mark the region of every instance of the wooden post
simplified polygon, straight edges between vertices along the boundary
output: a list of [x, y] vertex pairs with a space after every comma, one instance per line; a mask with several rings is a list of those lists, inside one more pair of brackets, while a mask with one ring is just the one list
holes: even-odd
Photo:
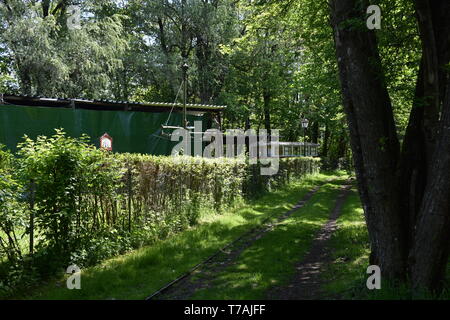
[[33, 255], [34, 251], [34, 214], [35, 194], [35, 184], [34, 180], [31, 180], [30, 189], [30, 216], [30, 230], [29, 249], [30, 255]]
[[128, 169], [128, 230], [131, 234], [131, 213], [132, 207], [131, 209], [132, 191], [132, 175], [130, 167]]

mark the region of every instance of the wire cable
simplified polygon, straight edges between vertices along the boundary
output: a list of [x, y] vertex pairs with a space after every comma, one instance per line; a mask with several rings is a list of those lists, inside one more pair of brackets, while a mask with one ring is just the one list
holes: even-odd
[[174, 109], [176, 101], [177, 101], [179, 95], [184, 84], [184, 80], [183, 80], [176, 95], [175, 100], [173, 104], [170, 112], [166, 122], [165, 125], [166, 126], [167, 126], [170, 119], [172, 113]]

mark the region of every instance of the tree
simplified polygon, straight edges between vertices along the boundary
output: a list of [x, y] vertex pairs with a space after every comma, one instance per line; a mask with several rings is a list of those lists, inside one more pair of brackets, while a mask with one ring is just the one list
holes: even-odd
[[299, 87], [298, 70], [301, 48], [295, 36], [295, 29], [291, 27], [290, 19], [279, 14], [277, 6], [256, 5], [247, 1], [240, 1], [239, 6], [241, 25], [240, 36], [225, 46], [223, 46], [223, 50], [231, 59], [230, 71], [225, 82], [225, 91], [222, 96], [229, 107], [226, 112], [231, 126], [237, 125], [243, 125], [247, 128], [251, 125], [258, 128], [264, 127], [269, 133], [272, 128], [283, 128], [281, 135], [285, 138], [296, 140], [299, 135], [300, 101], [298, 97]]
[[450, 21], [447, 17], [450, 12], [450, 2], [443, 0], [415, 0], [415, 9], [422, 47], [422, 57], [416, 83], [415, 95], [403, 144], [398, 139], [391, 99], [386, 82], [375, 31], [367, 29], [365, 25], [368, 2], [356, 0], [331, 0], [331, 15], [345, 112], [347, 117], [360, 196], [363, 204], [372, 248], [371, 263], [380, 265], [383, 275], [392, 280], [403, 280], [409, 276], [415, 289], [425, 288], [436, 291], [441, 290], [450, 248], [450, 156], [450, 93], [449, 61], [450, 55]]
[[218, 97], [222, 89], [225, 76], [228, 70], [229, 63], [219, 48], [236, 36], [237, 20], [233, 0], [178, 0], [174, 1], [160, 0], [133, 0], [129, 5], [135, 8], [140, 8], [130, 13], [135, 25], [134, 30], [145, 40], [140, 56], [145, 63], [140, 73], [141, 97], [153, 97], [173, 101], [177, 95], [182, 79], [181, 66], [185, 63], [189, 65], [188, 78], [188, 91], [189, 101], [207, 104], [217, 103]]
[[41, 95], [65, 97], [103, 98], [111, 96], [113, 74], [122, 66], [121, 57], [128, 44], [122, 38], [123, 33], [121, 17], [117, 15], [107, 16], [97, 20], [96, 10], [110, 0], [88, 0], [77, 2], [83, 10], [81, 29], [70, 30], [66, 23], [68, 16], [66, 9], [73, 1], [31, 1], [3, 0], [0, 4], [0, 17], [3, 21], [0, 25], [0, 42], [11, 62], [11, 68], [16, 76], [20, 86], [21, 93], [29, 95]]

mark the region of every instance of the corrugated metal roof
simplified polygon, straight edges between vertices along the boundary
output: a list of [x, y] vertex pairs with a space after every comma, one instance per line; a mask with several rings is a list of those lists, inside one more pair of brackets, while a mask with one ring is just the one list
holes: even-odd
[[[83, 109], [106, 110], [119, 110], [132, 111], [155, 112], [169, 111], [171, 108], [178, 111], [183, 109], [183, 103], [149, 102], [137, 102], [125, 101], [103, 100], [76, 99], [60, 98], [54, 98], [38, 96], [33, 96], [13, 95], [3, 94], [3, 101], [7, 103], [18, 105], [43, 106], [52, 107], [79, 108]], [[195, 111], [202, 111], [219, 112], [224, 110], [226, 106], [207, 105], [199, 104], [187, 104], [185, 109]]]

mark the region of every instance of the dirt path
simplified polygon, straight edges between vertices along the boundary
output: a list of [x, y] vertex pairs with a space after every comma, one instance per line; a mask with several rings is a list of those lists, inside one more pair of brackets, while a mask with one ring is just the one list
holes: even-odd
[[281, 215], [277, 218], [262, 225], [240, 239], [225, 251], [222, 252], [183, 279], [167, 289], [161, 294], [152, 299], [171, 300], [181, 300], [188, 299], [198, 290], [210, 287], [216, 275], [231, 265], [242, 252], [265, 234], [273, 229], [276, 225], [285, 220], [295, 212], [304, 206], [319, 189], [320, 185], [307, 193], [300, 202], [295, 205], [292, 209]]
[[273, 288], [267, 293], [267, 299], [276, 300], [308, 300], [334, 298], [332, 297], [327, 297], [321, 289], [324, 283], [321, 275], [324, 265], [332, 262], [332, 257], [328, 246], [328, 242], [337, 227], [336, 219], [340, 216], [342, 208], [351, 188], [351, 185], [344, 185], [336, 201], [335, 206], [330, 215], [328, 222], [324, 225], [315, 238], [309, 251], [303, 259], [296, 266], [296, 273], [290, 283], [286, 285]]

